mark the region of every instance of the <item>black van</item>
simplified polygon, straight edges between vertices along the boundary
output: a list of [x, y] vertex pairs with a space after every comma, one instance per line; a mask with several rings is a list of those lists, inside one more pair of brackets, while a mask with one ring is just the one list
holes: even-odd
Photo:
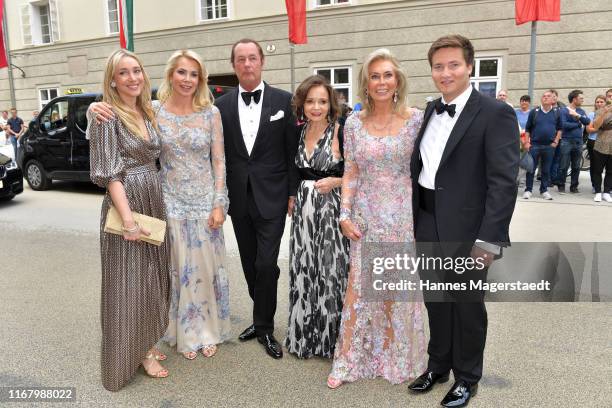
[[50, 187], [52, 179], [79, 181], [89, 181], [89, 143], [85, 136], [87, 125], [86, 112], [90, 104], [99, 98], [100, 94], [79, 94], [58, 97], [49, 102], [42, 110], [37, 118], [30, 122], [28, 129], [20, 140], [20, 147], [17, 160], [30, 187], [35, 190], [44, 190]]
[[[20, 146], [17, 156], [17, 161], [28, 183], [33, 190], [44, 190], [49, 188], [53, 180], [90, 181], [89, 142], [85, 137], [87, 125], [86, 111], [91, 103], [101, 99], [101, 94], [78, 94], [58, 97], [50, 101], [42, 110], [37, 118], [30, 122], [28, 129], [20, 140]], [[227, 92], [231, 87], [208, 85], [215, 98]], [[152, 95], [155, 99], [155, 90]]]

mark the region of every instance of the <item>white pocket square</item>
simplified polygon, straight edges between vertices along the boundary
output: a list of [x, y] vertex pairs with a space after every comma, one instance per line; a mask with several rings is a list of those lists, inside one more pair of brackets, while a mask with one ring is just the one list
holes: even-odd
[[270, 117], [270, 122], [278, 120], [283, 118], [284, 116], [284, 111], [280, 110], [276, 113], [276, 114]]

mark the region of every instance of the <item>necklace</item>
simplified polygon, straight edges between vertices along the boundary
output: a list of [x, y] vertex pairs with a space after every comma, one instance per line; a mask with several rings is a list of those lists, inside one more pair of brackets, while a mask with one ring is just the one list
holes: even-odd
[[382, 131], [386, 129], [391, 125], [393, 119], [393, 115], [392, 113], [389, 117], [389, 119], [386, 124], [381, 127], [377, 126], [373, 119], [370, 123], [371, 124], [373, 128], [377, 131]]

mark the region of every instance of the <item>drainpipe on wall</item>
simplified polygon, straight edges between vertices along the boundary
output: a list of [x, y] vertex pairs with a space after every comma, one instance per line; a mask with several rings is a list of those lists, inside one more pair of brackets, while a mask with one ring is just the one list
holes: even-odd
[[6, 50], [8, 68], [8, 78], [10, 94], [11, 102], [11, 107], [16, 107], [16, 101], [14, 85], [14, 80], [12, 70], [12, 59], [10, 51], [10, 47], [8, 33], [7, 17], [6, 8], [6, 2], [3, 2], [3, 22], [2, 20], [3, 30], [4, 42]]

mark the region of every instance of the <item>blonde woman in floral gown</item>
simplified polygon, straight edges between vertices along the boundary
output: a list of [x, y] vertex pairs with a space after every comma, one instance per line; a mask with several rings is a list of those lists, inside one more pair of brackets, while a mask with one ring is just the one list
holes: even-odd
[[343, 234], [350, 239], [350, 267], [347, 290], [343, 307], [339, 339], [336, 345], [333, 364], [327, 383], [332, 390], [345, 383], [364, 378], [382, 377], [394, 384], [414, 379], [425, 369], [426, 355], [424, 324], [424, 304], [421, 300], [397, 301], [367, 299], [361, 284], [364, 276], [373, 272], [368, 269], [362, 269], [361, 258], [365, 242], [402, 243], [414, 243], [412, 203], [411, 198], [410, 159], [417, 134], [423, 118], [422, 111], [405, 107], [406, 78], [394, 56], [388, 50], [380, 49], [371, 54], [364, 63], [360, 77], [360, 96], [365, 110], [352, 115], [347, 119], [344, 130], [345, 171], [342, 182], [342, 197], [340, 215], [340, 224]]

